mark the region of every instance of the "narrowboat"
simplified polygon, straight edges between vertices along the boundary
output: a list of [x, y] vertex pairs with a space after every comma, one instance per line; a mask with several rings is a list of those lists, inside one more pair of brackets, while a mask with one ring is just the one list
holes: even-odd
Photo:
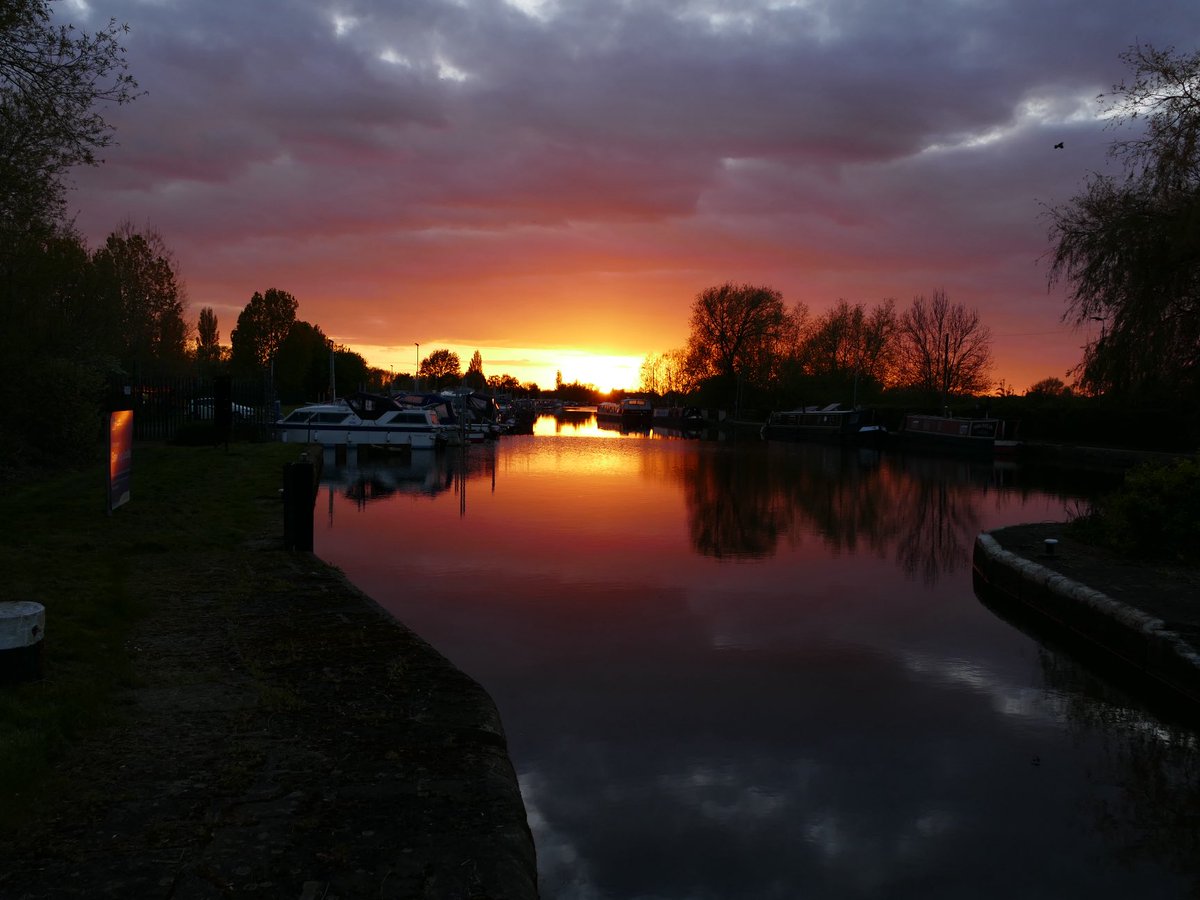
[[771, 413], [761, 430], [762, 438], [769, 440], [795, 440], [840, 442], [858, 444], [879, 444], [886, 438], [887, 432], [883, 426], [876, 423], [873, 410], [860, 408], [845, 408], [838, 402], [823, 407], [811, 406]]
[[596, 412], [597, 421], [615, 422], [627, 428], [650, 427], [652, 423], [654, 412], [649, 400], [642, 398], [627, 398], [620, 401], [604, 401], [597, 405]]
[[972, 418], [940, 415], [910, 414], [905, 417], [900, 435], [906, 447], [985, 456], [1015, 453], [1019, 446], [1016, 436], [1016, 425], [1003, 419], [987, 417]]

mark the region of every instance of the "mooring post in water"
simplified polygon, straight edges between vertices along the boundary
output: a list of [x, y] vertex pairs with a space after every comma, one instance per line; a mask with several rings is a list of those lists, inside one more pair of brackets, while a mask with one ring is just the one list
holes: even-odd
[[313, 518], [315, 499], [315, 481], [313, 464], [306, 460], [284, 465], [284, 549], [310, 552], [313, 550]]
[[0, 685], [41, 679], [42, 674], [42, 640], [45, 629], [45, 610], [42, 604], [30, 601], [0, 601]]

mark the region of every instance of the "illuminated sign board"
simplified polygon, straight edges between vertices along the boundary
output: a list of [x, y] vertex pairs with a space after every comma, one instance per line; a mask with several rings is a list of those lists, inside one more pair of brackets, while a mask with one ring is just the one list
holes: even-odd
[[130, 491], [133, 432], [133, 410], [119, 410], [109, 413], [108, 512], [130, 501]]

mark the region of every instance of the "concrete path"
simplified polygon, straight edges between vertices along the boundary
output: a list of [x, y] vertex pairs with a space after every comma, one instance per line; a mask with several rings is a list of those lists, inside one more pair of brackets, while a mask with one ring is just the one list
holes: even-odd
[[[62, 777], [23, 834], [0, 845], [0, 898], [60, 898], [355, 898], [536, 898], [535, 850], [496, 708], [484, 690], [315, 557], [263, 546], [202, 563], [192, 590], [162, 594], [134, 639], [135, 683], [128, 692], [121, 717], [74, 751], [61, 767]], [[237, 601], [217, 600], [202, 588], [209, 578], [233, 579], [241, 588]], [[155, 591], [152, 573], [142, 589]]]
[[1112, 658], [1113, 662], [1151, 679], [1184, 702], [1200, 707], [1200, 572], [1194, 568], [1163, 563], [1137, 563], [1126, 561], [1070, 538], [1063, 523], [1032, 523], [983, 533], [976, 538], [973, 560], [976, 588], [993, 599], [1030, 610]]

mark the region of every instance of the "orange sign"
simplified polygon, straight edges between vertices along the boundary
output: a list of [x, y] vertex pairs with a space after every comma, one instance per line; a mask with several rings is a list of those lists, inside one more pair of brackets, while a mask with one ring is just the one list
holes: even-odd
[[133, 429], [133, 410], [118, 410], [110, 413], [109, 426], [108, 508], [110, 512], [130, 500], [130, 493]]

